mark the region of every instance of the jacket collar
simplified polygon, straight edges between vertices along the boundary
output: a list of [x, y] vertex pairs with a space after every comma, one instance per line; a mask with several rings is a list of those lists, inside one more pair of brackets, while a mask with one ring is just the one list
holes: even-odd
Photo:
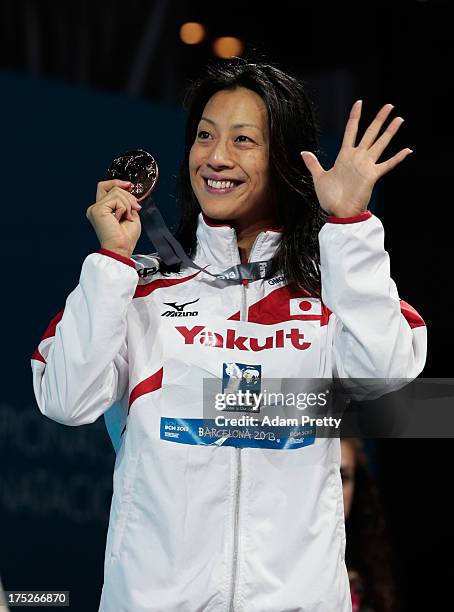
[[[222, 269], [241, 263], [235, 228], [227, 224], [216, 223], [200, 212], [198, 218], [196, 234], [197, 238], [197, 246], [194, 261], [199, 265], [211, 264]], [[271, 259], [277, 249], [283, 232], [277, 229], [268, 228], [257, 235], [250, 253], [249, 262], [253, 262]]]

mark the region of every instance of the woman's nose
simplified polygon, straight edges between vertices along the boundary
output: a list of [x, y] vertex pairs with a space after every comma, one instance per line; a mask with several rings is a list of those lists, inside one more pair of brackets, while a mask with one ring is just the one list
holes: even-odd
[[228, 146], [227, 142], [220, 139], [212, 146], [207, 162], [212, 165], [217, 166], [230, 166], [234, 165], [231, 153]]

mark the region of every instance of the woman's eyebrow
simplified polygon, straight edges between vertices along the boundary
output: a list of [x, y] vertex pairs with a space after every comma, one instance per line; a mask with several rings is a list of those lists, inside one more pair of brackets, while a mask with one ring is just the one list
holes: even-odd
[[[260, 127], [254, 124], [246, 123], [240, 123], [242, 124], [237, 124], [230, 126], [233, 128], [252, 127], [257, 129], [261, 131]], [[216, 123], [212, 120], [206, 117], [202, 117], [200, 121], [204, 120], [213, 125], [216, 126]]]

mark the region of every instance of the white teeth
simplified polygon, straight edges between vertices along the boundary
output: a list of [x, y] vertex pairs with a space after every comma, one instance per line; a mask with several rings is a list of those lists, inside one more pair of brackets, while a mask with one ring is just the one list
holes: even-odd
[[224, 189], [228, 188], [235, 187], [235, 183], [234, 183], [230, 181], [215, 181], [211, 179], [207, 179], [207, 182], [210, 187], [218, 189]]

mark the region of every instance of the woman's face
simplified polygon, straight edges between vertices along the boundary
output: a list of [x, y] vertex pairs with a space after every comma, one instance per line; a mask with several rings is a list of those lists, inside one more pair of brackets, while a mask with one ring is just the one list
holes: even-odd
[[356, 465], [354, 448], [349, 442], [341, 440], [341, 472], [343, 488], [344, 512], [345, 519], [348, 518], [351, 508], [354, 494], [355, 480], [355, 469]]
[[[197, 128], [194, 142], [191, 148], [189, 159], [189, 166], [191, 185], [203, 212], [208, 216], [217, 220], [228, 220], [244, 225], [267, 218], [272, 214], [273, 204], [271, 194], [269, 172], [269, 138], [267, 109], [261, 97], [253, 91], [243, 87], [232, 90], [220, 90], [210, 98], [205, 107]], [[217, 180], [234, 180], [236, 185], [221, 185], [217, 182], [212, 188], [206, 180], [210, 177]]]

